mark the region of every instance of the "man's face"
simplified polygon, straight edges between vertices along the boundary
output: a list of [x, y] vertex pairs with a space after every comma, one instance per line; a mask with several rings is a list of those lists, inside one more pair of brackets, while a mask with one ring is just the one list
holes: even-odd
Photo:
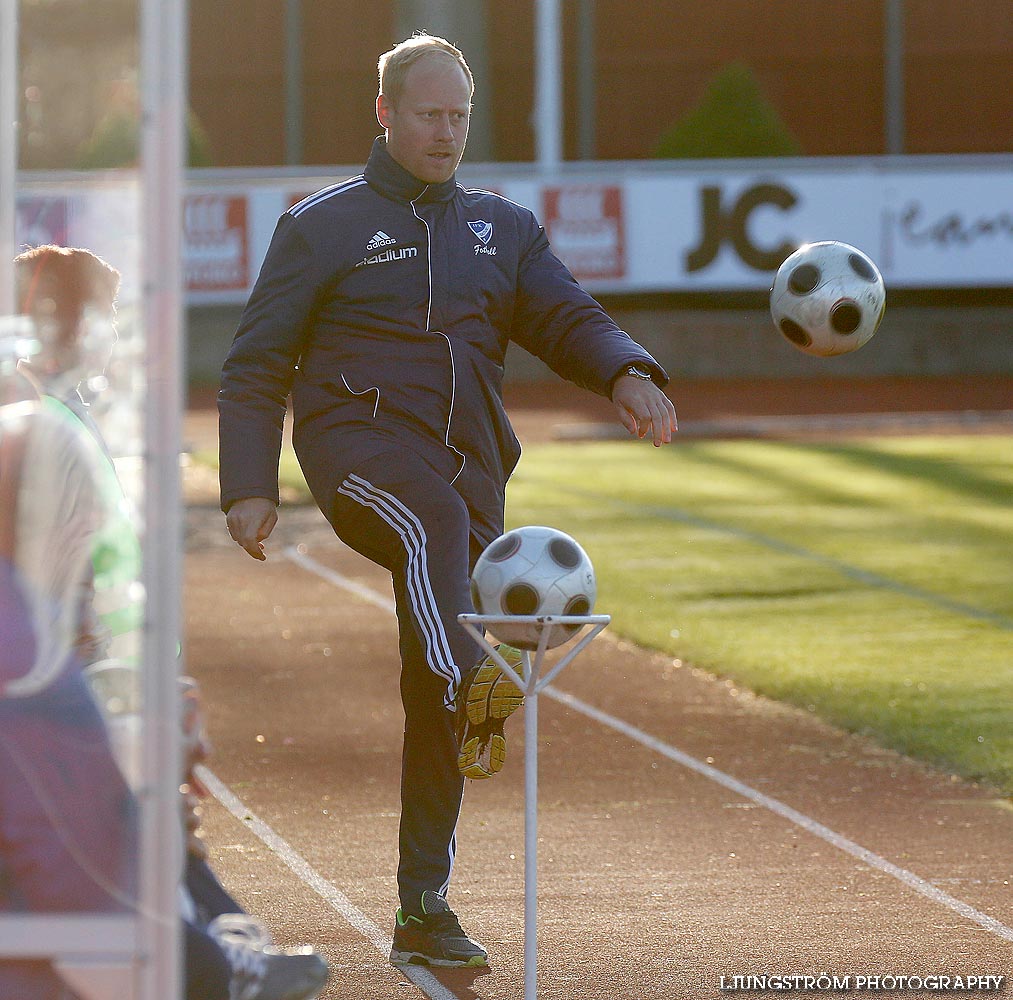
[[394, 160], [420, 180], [428, 184], [443, 183], [454, 174], [464, 152], [470, 119], [470, 88], [463, 70], [451, 56], [435, 53], [423, 56], [408, 69], [402, 93], [395, 108], [383, 94], [377, 100], [377, 118], [387, 133], [387, 149]]

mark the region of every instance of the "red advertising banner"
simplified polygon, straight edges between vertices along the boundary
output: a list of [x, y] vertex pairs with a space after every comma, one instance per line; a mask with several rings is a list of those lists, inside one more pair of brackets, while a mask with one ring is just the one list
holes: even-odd
[[185, 197], [184, 208], [183, 252], [186, 288], [191, 292], [242, 291], [249, 286], [249, 237], [247, 199], [245, 195], [196, 194]]
[[625, 277], [626, 267], [622, 199], [622, 190], [619, 186], [583, 184], [544, 188], [542, 218], [554, 251], [578, 279], [619, 279]]

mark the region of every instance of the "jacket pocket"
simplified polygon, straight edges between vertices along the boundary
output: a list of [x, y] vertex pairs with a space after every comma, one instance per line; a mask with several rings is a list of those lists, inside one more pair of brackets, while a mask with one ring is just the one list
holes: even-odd
[[350, 385], [344, 374], [340, 375], [341, 382], [345, 390], [351, 395], [361, 397], [367, 397], [371, 394], [376, 394], [373, 401], [372, 414], [374, 420], [378, 411], [380, 400], [380, 390], [378, 386], [372, 386], [361, 389], [357, 389]]

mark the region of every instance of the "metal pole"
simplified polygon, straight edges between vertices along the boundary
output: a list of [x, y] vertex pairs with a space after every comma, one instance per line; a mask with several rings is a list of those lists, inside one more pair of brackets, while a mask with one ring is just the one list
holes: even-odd
[[145, 959], [141, 975], [141, 996], [147, 1000], [181, 996], [178, 890], [183, 849], [179, 811], [180, 749], [181, 733], [176, 646], [180, 634], [181, 548], [179, 449], [182, 404], [181, 257], [180, 221], [182, 204], [187, 67], [185, 0], [141, 0], [141, 72], [142, 88], [141, 179], [142, 314], [146, 350], [143, 581], [146, 596], [143, 653], [143, 780], [141, 847], [141, 938]]
[[490, 65], [488, 15], [488, 0], [398, 0], [395, 4], [395, 35], [398, 40], [406, 39], [414, 32], [422, 29], [446, 38], [461, 49], [473, 74], [475, 85], [475, 111], [472, 116], [468, 135], [467, 158], [469, 162], [491, 162], [494, 157], [493, 92]]
[[285, 67], [284, 74], [285, 96], [285, 160], [287, 165], [301, 165], [304, 158], [304, 103], [303, 70], [303, 29], [301, 0], [286, 0], [284, 28], [285, 36]]
[[536, 15], [535, 134], [536, 159], [543, 173], [551, 173], [558, 168], [562, 160], [562, 47], [559, 0], [536, 0]]
[[[596, 637], [611, 622], [609, 615], [567, 616], [518, 616], [463, 614], [458, 616], [458, 621], [492, 658], [507, 677], [515, 683], [525, 696], [525, 788], [524, 983], [524, 1000], [537, 1000], [537, 883], [538, 709], [538, 693]], [[534, 653], [522, 651], [524, 677], [519, 676], [506, 662], [486, 634], [486, 629], [495, 634], [496, 624], [532, 624], [540, 626], [540, 642]], [[579, 630], [564, 642], [569, 645], [585, 626], [591, 626], [555, 664], [545, 677], [540, 677], [551, 629], [559, 624], [577, 626]]]
[[532, 668], [529, 654], [524, 654], [530, 686], [525, 698], [525, 917], [524, 962], [525, 970], [525, 1000], [537, 1000], [537, 892], [537, 829], [538, 774], [537, 745], [538, 721], [537, 670], [537, 664], [541, 657], [536, 657], [536, 667]]
[[19, 136], [17, 123], [19, 66], [18, 61], [18, 0], [0, 0], [0, 231], [0, 316], [14, 314], [15, 307], [14, 275], [12, 261], [15, 254], [15, 232]]
[[884, 32], [884, 116], [886, 153], [898, 156], [904, 152], [905, 126], [904, 61], [904, 0], [886, 0]]
[[596, 75], [595, 46], [595, 0], [580, 0], [577, 26], [578, 40], [577, 92], [578, 114], [578, 155], [581, 160], [593, 160], [596, 156]]

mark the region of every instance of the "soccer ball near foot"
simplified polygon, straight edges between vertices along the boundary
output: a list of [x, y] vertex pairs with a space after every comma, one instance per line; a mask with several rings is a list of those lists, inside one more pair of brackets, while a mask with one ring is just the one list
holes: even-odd
[[[491, 543], [477, 561], [472, 577], [471, 592], [476, 611], [486, 615], [560, 615], [583, 616], [592, 612], [596, 596], [596, 584], [593, 566], [585, 551], [573, 538], [561, 531], [546, 526], [526, 526], [509, 531]], [[523, 649], [535, 649], [539, 645], [541, 628], [528, 622], [488, 625], [489, 630], [498, 640]], [[581, 629], [580, 625], [557, 625], [550, 629], [546, 648], [557, 647]]]

